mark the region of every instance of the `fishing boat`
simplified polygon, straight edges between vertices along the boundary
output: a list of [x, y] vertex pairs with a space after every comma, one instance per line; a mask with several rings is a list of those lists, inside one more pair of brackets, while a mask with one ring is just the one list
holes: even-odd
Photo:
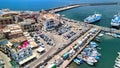
[[84, 20], [85, 23], [92, 23], [96, 22], [100, 20], [102, 16], [101, 14], [96, 14], [96, 13], [93, 15], [89, 16], [86, 18]]
[[99, 37], [95, 37], [94, 41], [100, 43], [101, 42]]
[[100, 33], [98, 36], [101, 37], [105, 34]]
[[82, 59], [82, 55], [80, 53], [77, 57], [78, 59]]
[[83, 63], [83, 60], [76, 58], [72, 61], [79, 65]]
[[95, 61], [96, 62], [98, 61], [93, 57], [88, 57], [86, 61], [89, 65], [94, 65]]
[[[98, 61], [100, 58], [101, 54], [97, 52], [96, 46], [98, 46], [94, 41], [91, 41], [88, 46], [89, 47], [85, 47], [81, 53], [77, 56], [77, 60], [78, 59], [85, 61], [88, 65], [94, 65], [97, 61], [98, 63]], [[76, 58], [74, 61], [75, 63]], [[93, 46], [94, 44], [95, 46]]]
[[90, 47], [94, 48], [98, 46], [95, 42], [91, 41], [90, 43]]

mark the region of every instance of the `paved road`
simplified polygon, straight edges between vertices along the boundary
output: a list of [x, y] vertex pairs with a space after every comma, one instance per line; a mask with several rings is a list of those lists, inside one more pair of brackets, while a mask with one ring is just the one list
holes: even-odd
[[5, 68], [12, 68], [11, 64], [8, 62], [10, 61], [9, 57], [6, 56], [8, 55], [6, 55], [0, 51], [0, 59], [4, 59], [3, 60], [5, 63]]
[[41, 57], [27, 65], [31, 68], [35, 68], [38, 64], [39, 66], [40, 62], [44, 61], [42, 60], [44, 59], [49, 55], [53, 54], [57, 49], [54, 47], [53, 47], [49, 50], [47, 51], [49, 52], [47, 52]]

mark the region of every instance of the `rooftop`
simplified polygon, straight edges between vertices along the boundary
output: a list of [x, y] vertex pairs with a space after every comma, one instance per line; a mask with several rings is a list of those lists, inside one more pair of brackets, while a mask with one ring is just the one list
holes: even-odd
[[1, 20], [11, 19], [13, 17], [9, 16], [7, 17], [0, 17], [0, 21]]
[[0, 10], [0, 16], [4, 16], [9, 14], [16, 15], [17, 15], [21, 12], [17, 11], [11, 11], [8, 9], [2, 9], [4, 10]]
[[21, 36], [23, 37], [14, 38], [9, 40], [10, 42], [15, 43], [19, 43], [19, 44], [27, 39], [26, 38], [25, 36]]
[[45, 13], [46, 12], [41, 12], [40, 17], [41, 18], [46, 20], [53, 19], [53, 20], [58, 18], [59, 16], [59, 15], [52, 13], [47, 12]]
[[26, 19], [22, 22], [19, 22], [19, 24], [23, 25], [27, 24], [31, 24], [35, 22], [33, 19]]
[[11, 46], [7, 46], [12, 49], [13, 52], [16, 53], [25, 48], [28, 47], [29, 43], [27, 40], [24, 41], [20, 43], [11, 42], [14, 44]]
[[16, 24], [9, 24], [11, 25], [7, 25], [3, 30], [3, 32], [10, 32], [10, 34], [14, 34], [21, 33], [23, 32], [20, 25]]

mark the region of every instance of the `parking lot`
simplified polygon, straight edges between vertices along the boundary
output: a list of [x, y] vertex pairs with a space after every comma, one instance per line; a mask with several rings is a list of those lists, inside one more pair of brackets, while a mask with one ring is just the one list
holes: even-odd
[[[35, 54], [37, 58], [38, 58], [44, 55], [51, 47], [51, 46], [46, 43], [47, 42], [43, 40], [40, 36], [42, 34], [44, 34], [40, 31], [36, 31], [38, 32], [33, 32], [29, 33], [30, 35], [34, 40], [34, 42], [38, 45], [32, 48], [33, 54]], [[44, 48], [44, 52], [40, 53], [39, 51], [38, 53], [38, 49], [40, 49], [40, 48]]]

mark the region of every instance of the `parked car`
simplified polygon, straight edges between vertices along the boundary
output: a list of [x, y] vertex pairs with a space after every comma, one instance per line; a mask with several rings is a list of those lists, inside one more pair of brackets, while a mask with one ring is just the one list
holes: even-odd
[[65, 37], [63, 38], [68, 39], [72, 37], [72, 36], [76, 34], [76, 33], [72, 31], [67, 34], [63, 36]]

